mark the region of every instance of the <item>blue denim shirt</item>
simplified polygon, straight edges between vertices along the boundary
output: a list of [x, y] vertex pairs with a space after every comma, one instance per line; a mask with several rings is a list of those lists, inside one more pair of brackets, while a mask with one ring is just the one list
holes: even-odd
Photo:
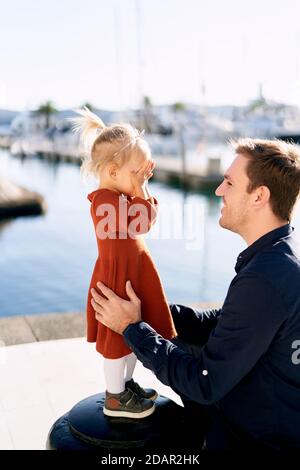
[[239, 255], [235, 268], [237, 274], [232, 281], [222, 308], [205, 312], [189, 309], [186, 318], [180, 316], [180, 308], [174, 316], [175, 325], [179, 334], [188, 340], [205, 341], [198, 358], [191, 355], [160, 336], [145, 322], [130, 324], [124, 332], [125, 340], [146, 368], [151, 369], [162, 383], [170, 386], [175, 392], [201, 404], [215, 404], [226, 419], [255, 438], [268, 444], [278, 443], [300, 448], [300, 368], [298, 351], [300, 338], [300, 263], [292, 233], [294, 229], [288, 224], [268, 233], [257, 240]]

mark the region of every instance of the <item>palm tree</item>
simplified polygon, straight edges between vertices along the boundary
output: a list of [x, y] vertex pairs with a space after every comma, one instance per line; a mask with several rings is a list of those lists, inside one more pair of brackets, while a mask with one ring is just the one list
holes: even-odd
[[50, 119], [53, 114], [57, 113], [57, 109], [56, 109], [51, 101], [46, 101], [46, 102], [40, 105], [36, 112], [40, 115], [45, 117], [45, 129], [48, 129], [50, 126]]
[[176, 113], [181, 112], [185, 110], [185, 104], [181, 102], [175, 102], [173, 105], [173, 109], [174, 113]]
[[183, 114], [186, 108], [184, 104], [180, 102], [176, 102], [172, 105], [173, 113], [174, 111], [175, 130], [178, 136], [180, 152], [182, 164], [182, 187], [185, 188], [186, 182], [186, 152], [184, 136], [184, 124], [182, 120]]
[[149, 96], [144, 96], [143, 99], [143, 115], [144, 125], [146, 132], [151, 132], [152, 130], [152, 104], [151, 100]]
[[174, 127], [178, 132], [178, 129], [183, 127], [183, 115], [186, 108], [185, 104], [181, 102], [176, 102], [172, 105], [172, 109], [174, 118]]

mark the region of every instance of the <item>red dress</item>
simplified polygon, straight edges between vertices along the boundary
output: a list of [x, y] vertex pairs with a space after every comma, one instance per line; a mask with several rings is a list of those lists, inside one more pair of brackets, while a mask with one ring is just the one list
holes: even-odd
[[87, 307], [87, 342], [96, 342], [96, 350], [106, 358], [115, 359], [120, 358], [133, 352], [124, 340], [122, 335], [116, 333], [96, 320], [94, 310], [90, 302], [91, 298], [90, 288], [96, 288], [96, 282], [101, 281], [118, 295], [123, 298], [129, 300], [125, 287], [126, 280], [130, 280], [134, 291], [141, 301], [141, 308], [142, 320], [149, 324], [166, 339], [171, 339], [176, 336], [176, 332], [164, 290], [157, 270], [141, 234], [148, 232], [155, 222], [157, 207], [157, 200], [153, 197], [146, 200], [138, 197], [123, 196], [114, 191], [104, 188], [89, 193], [88, 198], [91, 202], [91, 215], [94, 223], [98, 248], [98, 256], [93, 272], [88, 294]]

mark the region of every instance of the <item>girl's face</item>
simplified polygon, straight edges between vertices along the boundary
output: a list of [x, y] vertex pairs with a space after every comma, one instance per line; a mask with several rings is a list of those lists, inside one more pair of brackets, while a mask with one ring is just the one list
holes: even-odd
[[134, 190], [132, 181], [131, 170], [137, 171], [146, 161], [151, 160], [151, 154], [147, 152], [148, 153], [144, 153], [141, 152], [133, 154], [133, 155], [128, 162], [124, 163], [124, 165], [120, 168], [117, 171], [115, 182], [116, 188], [122, 193], [126, 195], [134, 195]]

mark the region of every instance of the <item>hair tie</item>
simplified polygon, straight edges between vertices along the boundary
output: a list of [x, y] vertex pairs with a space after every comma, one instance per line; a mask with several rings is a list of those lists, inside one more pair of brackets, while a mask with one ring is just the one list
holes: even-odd
[[126, 144], [113, 154], [112, 157], [116, 156], [128, 147], [134, 143], [135, 143], [138, 138], [142, 138], [145, 132], [144, 128], [141, 132], [137, 131], [138, 134]]
[[100, 126], [96, 128], [96, 134], [99, 135], [100, 135], [103, 130], [103, 127], [100, 127]]

